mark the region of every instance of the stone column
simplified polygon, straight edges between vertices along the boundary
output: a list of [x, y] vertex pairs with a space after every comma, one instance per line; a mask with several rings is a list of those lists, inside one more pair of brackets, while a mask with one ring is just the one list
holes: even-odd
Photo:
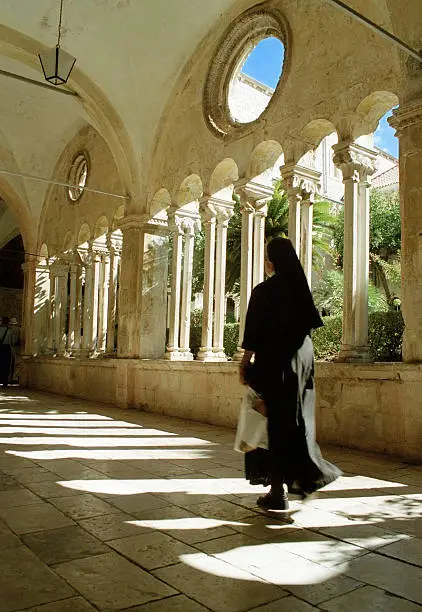
[[48, 263], [49, 275], [49, 290], [48, 313], [48, 327], [47, 348], [51, 353], [55, 354], [57, 347], [55, 332], [56, 328], [55, 324], [56, 314], [56, 307], [55, 309], [56, 301], [56, 280], [54, 270], [54, 261], [50, 259]]
[[50, 306], [49, 302], [50, 298], [50, 283], [49, 268], [45, 259], [42, 263], [38, 263], [36, 267], [35, 293], [34, 300], [33, 346], [33, 354], [37, 355], [45, 353], [50, 346], [49, 341], [49, 328]]
[[312, 264], [313, 242], [313, 209], [315, 198], [320, 186], [319, 181], [310, 179], [302, 186], [301, 219], [300, 260], [308, 281], [310, 289], [312, 285]]
[[228, 224], [233, 213], [234, 204], [222, 201], [218, 203], [217, 210], [216, 247], [215, 272], [215, 312], [213, 342], [213, 361], [225, 361], [227, 358], [224, 351], [224, 336], [225, 314], [225, 290], [227, 235]]
[[66, 260], [58, 261], [56, 271], [57, 282], [56, 287], [56, 312], [58, 312], [58, 318], [57, 325], [59, 337], [58, 350], [58, 355], [64, 355], [66, 352], [67, 340], [66, 325], [68, 301], [68, 281], [69, 265]]
[[109, 266], [108, 292], [107, 309], [107, 328], [106, 351], [107, 354], [113, 354], [115, 350], [114, 340], [115, 338], [116, 313], [117, 297], [117, 288], [118, 270], [120, 254], [120, 249], [115, 238], [114, 240], [110, 233], [107, 237], [107, 245], [110, 259]]
[[70, 266], [70, 282], [69, 305], [69, 325], [67, 341], [67, 351], [73, 355], [75, 348], [76, 324], [77, 316], [76, 318], [77, 310], [77, 293], [78, 287], [79, 265], [77, 259], [78, 257], [77, 252], [75, 249]]
[[265, 220], [267, 213], [267, 206], [265, 201], [261, 201], [255, 203], [254, 226], [253, 255], [253, 282], [252, 280], [253, 288], [264, 280], [264, 269], [265, 247]]
[[246, 315], [252, 288], [264, 280], [265, 232], [265, 219], [267, 211], [267, 203], [273, 193], [273, 188], [254, 181], [249, 181], [236, 187], [236, 193], [240, 199], [240, 208], [242, 217], [241, 236], [241, 263], [240, 286], [239, 315], [239, 341], [237, 350], [233, 357], [235, 361], [241, 360], [243, 353], [242, 345]]
[[90, 243], [87, 251], [83, 253], [84, 266], [85, 270], [83, 305], [83, 314], [82, 316], [83, 322], [82, 353], [86, 356], [88, 355], [92, 344], [92, 306], [94, 291], [94, 257], [92, 247], [92, 243]]
[[180, 217], [172, 210], [169, 214], [169, 226], [173, 237], [172, 260], [171, 292], [170, 299], [169, 328], [169, 335], [165, 358], [172, 360], [180, 360], [182, 357], [179, 347], [180, 319], [181, 292], [182, 270], [183, 242], [183, 237], [184, 231]]
[[79, 253], [77, 251], [77, 264], [76, 287], [75, 319], [73, 347], [73, 354], [79, 353], [81, 349], [81, 343], [82, 339], [81, 335], [83, 311], [83, 302], [82, 289], [84, 281], [84, 276], [85, 272], [82, 263]]
[[401, 232], [402, 246], [401, 250], [402, 296], [402, 311], [405, 324], [402, 353], [404, 362], [422, 362], [422, 356], [422, 98], [403, 105], [393, 112], [393, 116], [389, 121], [394, 128], [399, 139], [400, 189], [401, 217]]
[[155, 220], [141, 215], [128, 215], [123, 219], [120, 227], [123, 233], [123, 242], [119, 288], [119, 298], [118, 307], [119, 317], [118, 340], [118, 357], [162, 358], [165, 350], [166, 314], [166, 282], [168, 271], [168, 232], [167, 223], [159, 219]]
[[25, 264], [22, 264], [22, 268], [24, 275], [24, 281], [22, 323], [22, 356], [29, 356], [33, 354], [33, 334], [34, 312], [35, 290], [36, 267], [37, 261], [35, 257], [31, 255], [25, 255]]
[[213, 330], [214, 293], [215, 256], [216, 224], [216, 210], [211, 199], [205, 199], [200, 204], [200, 213], [201, 219], [205, 232], [204, 272], [203, 308], [202, 329], [201, 346], [197, 355], [197, 359], [201, 361], [212, 361], [214, 357], [213, 350], [213, 338], [212, 334]]
[[321, 172], [292, 163], [286, 164], [280, 168], [283, 185], [287, 193], [289, 208], [289, 217], [288, 236], [292, 243], [299, 258], [300, 257], [301, 241], [301, 206], [304, 192], [312, 191], [313, 187], [319, 180]]
[[99, 284], [98, 325], [98, 334], [97, 351], [101, 353], [105, 353], [106, 347], [107, 325], [109, 287], [110, 277], [110, 256], [108, 252], [102, 252], [100, 256]]
[[334, 146], [334, 162], [342, 172], [345, 191], [344, 196], [344, 242], [343, 261], [344, 283], [342, 344], [339, 359], [343, 361], [369, 361], [368, 330], [368, 295], [369, 273], [369, 198], [367, 177], [374, 172], [376, 154], [372, 151], [354, 143], [339, 143]]
[[253, 245], [253, 219], [254, 207], [244, 198], [245, 194], [241, 192], [241, 214], [242, 218], [241, 231], [241, 262], [240, 285], [239, 316], [239, 341], [237, 349], [233, 360], [240, 361], [243, 354], [242, 344], [247, 310], [252, 288], [252, 267]]
[[185, 360], [192, 360], [193, 356], [190, 349], [190, 322], [191, 312], [192, 290], [193, 260], [195, 231], [198, 227], [198, 221], [192, 218], [186, 218], [184, 222], [185, 241], [184, 248], [183, 275], [182, 287], [180, 338], [180, 347], [181, 357]]

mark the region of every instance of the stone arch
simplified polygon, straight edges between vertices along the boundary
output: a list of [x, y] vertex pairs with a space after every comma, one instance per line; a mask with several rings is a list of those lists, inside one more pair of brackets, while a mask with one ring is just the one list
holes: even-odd
[[267, 140], [258, 144], [253, 151], [250, 157], [248, 172], [248, 178], [254, 178], [260, 176], [267, 182], [273, 178], [276, 166], [282, 165], [283, 161], [283, 150], [280, 143], [275, 140]]
[[307, 150], [317, 148], [323, 139], [334, 132], [336, 132], [336, 128], [332, 122], [323, 118], [312, 120], [301, 130], [301, 138]]
[[109, 227], [109, 221], [106, 215], [101, 215], [96, 221], [94, 226], [94, 230], [93, 237], [95, 241], [105, 242]]
[[149, 215], [152, 217], [171, 206], [172, 200], [170, 193], [166, 188], [160, 188], [154, 195], [151, 201], [149, 209]]
[[21, 234], [25, 252], [30, 253], [35, 253], [36, 247], [36, 243], [34, 225], [28, 204], [21, 198], [14, 187], [5, 179], [3, 175], [0, 175], [0, 197], [6, 204]]
[[201, 178], [196, 174], [191, 174], [184, 179], [178, 189], [175, 200], [178, 207], [180, 207], [190, 203], [198, 201], [202, 197], [203, 191], [203, 187]]
[[399, 100], [396, 94], [388, 91], [375, 91], [366, 97], [360, 102], [355, 111], [352, 122], [353, 137], [356, 139], [360, 136], [373, 133], [376, 129], [380, 120], [386, 112], [399, 104]]
[[88, 224], [87, 223], [83, 223], [80, 228], [78, 234], [77, 242], [77, 246], [80, 247], [86, 244], [90, 241], [91, 237], [91, 230]]
[[69, 231], [67, 231], [64, 237], [63, 242], [63, 252], [65, 252], [71, 250], [74, 246], [73, 233]]
[[[80, 69], [76, 63], [69, 81], [68, 86], [75, 91], [81, 99], [84, 109], [95, 127], [107, 143], [113, 156], [117, 168], [127, 191], [131, 193], [134, 197], [139, 196], [141, 182], [139, 172], [139, 168], [129, 135], [120, 117], [110, 101], [97, 85], [86, 75]], [[9, 57], [20, 62], [32, 68], [38, 68], [37, 54], [48, 49], [45, 44], [5, 25], [0, 24], [0, 39], [5, 43], [2, 47], [2, 52]]]
[[125, 214], [125, 206], [124, 204], [117, 207], [114, 212], [112, 220], [111, 225], [112, 230], [115, 231], [118, 227]]
[[232, 158], [226, 158], [217, 164], [211, 175], [209, 182], [209, 194], [224, 198], [225, 197], [231, 197], [234, 183], [238, 180], [239, 176], [238, 166]]

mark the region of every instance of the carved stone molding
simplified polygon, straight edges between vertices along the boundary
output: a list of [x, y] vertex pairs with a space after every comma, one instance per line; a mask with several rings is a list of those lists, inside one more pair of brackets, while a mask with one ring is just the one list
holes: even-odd
[[343, 175], [343, 180], [352, 180], [356, 182], [366, 182], [369, 177], [376, 171], [376, 162], [377, 154], [372, 150], [355, 143], [343, 143], [341, 142], [333, 146], [334, 154], [333, 159], [334, 164], [340, 169]]
[[280, 171], [283, 182], [283, 185], [290, 196], [295, 196], [301, 200], [308, 200], [314, 197], [320, 188], [320, 183], [321, 173], [322, 172], [292, 163], [280, 167]]
[[414, 125], [422, 123], [422, 99], [404, 105], [393, 111], [393, 115], [388, 119], [388, 123], [396, 130], [396, 135], [399, 137], [404, 130]]

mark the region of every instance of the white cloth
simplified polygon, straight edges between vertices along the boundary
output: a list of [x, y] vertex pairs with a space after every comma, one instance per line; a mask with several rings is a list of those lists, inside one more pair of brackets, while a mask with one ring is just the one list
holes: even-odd
[[234, 449], [240, 452], [247, 452], [259, 448], [268, 449], [267, 418], [259, 412], [254, 409], [255, 404], [259, 396], [252, 388], [246, 387], [240, 409], [236, 435]]

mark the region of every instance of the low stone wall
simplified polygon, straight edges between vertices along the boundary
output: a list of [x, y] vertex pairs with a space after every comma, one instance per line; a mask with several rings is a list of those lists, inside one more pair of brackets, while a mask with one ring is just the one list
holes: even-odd
[[[238, 379], [238, 370], [235, 363], [172, 362], [163, 360], [89, 359], [78, 360], [42, 357], [23, 361], [21, 377], [22, 386], [82, 398], [219, 425], [234, 427], [243, 391]], [[317, 429], [319, 441], [359, 449], [395, 455], [408, 460], [422, 462], [422, 365], [396, 363], [359, 365], [321, 362], [316, 365], [317, 403]]]

